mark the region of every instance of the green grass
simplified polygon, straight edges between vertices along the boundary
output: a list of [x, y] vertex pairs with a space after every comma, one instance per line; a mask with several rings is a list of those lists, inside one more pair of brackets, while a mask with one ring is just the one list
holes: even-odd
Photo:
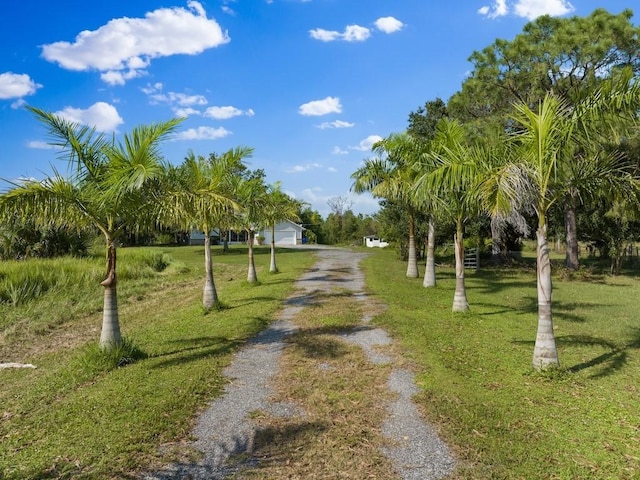
[[[258, 288], [246, 284], [246, 248], [234, 247], [227, 255], [216, 249], [214, 253], [214, 276], [220, 297], [227, 308], [205, 314], [201, 304], [204, 269], [202, 247], [121, 249], [119, 253], [119, 287], [121, 327], [138, 360], [123, 367], [116, 367], [101, 357], [95, 346], [99, 338], [102, 292], [99, 282], [105, 259], [61, 259], [42, 264], [27, 262], [20, 265], [25, 271], [32, 267], [64, 278], [59, 284], [52, 282], [46, 292], [23, 304], [1, 304], [3, 322], [0, 332], [0, 361], [16, 361], [36, 364], [38, 369], [0, 370], [0, 479], [81, 478], [133, 478], [134, 473], [173, 459], [173, 447], [189, 437], [196, 413], [223, 390], [222, 368], [229, 362], [230, 356], [249, 337], [267, 325], [293, 287], [293, 282], [315, 259], [308, 251], [284, 250], [278, 252], [279, 275], [268, 274], [268, 249], [256, 249], [256, 265], [261, 284]], [[0, 277], [11, 278], [13, 265], [3, 264]]]
[[571, 276], [557, 268], [553, 286], [554, 324], [562, 370], [547, 375], [535, 374], [531, 366], [537, 319], [535, 268], [526, 265], [515, 268], [486, 268], [475, 273], [467, 271], [466, 284], [471, 313], [453, 315], [451, 311], [454, 289], [454, 272], [448, 268], [438, 268], [438, 286], [429, 290], [422, 287], [422, 279], [405, 279], [406, 264], [398, 260], [392, 250], [378, 250], [364, 261], [368, 288], [390, 308], [375, 320], [393, 332], [416, 365], [421, 392], [416, 399], [460, 459], [456, 479], [631, 479], [640, 477], [640, 327], [636, 318], [640, 307], [640, 280], [632, 276], [610, 277], [591, 270]]

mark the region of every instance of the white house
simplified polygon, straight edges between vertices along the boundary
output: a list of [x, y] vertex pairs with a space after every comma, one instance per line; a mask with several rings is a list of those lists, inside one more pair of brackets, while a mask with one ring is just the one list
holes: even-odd
[[388, 242], [386, 242], [378, 237], [374, 235], [364, 236], [364, 245], [367, 247], [380, 247], [380, 248], [388, 246]]
[[[303, 243], [303, 234], [304, 228], [300, 225], [287, 220], [278, 223], [275, 227], [275, 245], [298, 245]], [[240, 232], [228, 231], [226, 235], [229, 244], [245, 244], [247, 241], [247, 235], [245, 231]], [[271, 242], [271, 227], [256, 231], [255, 236], [255, 243], [258, 243], [257, 237], [264, 237], [263, 243], [268, 246]], [[190, 232], [190, 245], [204, 245], [204, 233], [199, 231], [194, 230]], [[221, 243], [222, 241], [218, 230], [215, 229], [210, 232], [211, 237]]]
[[[275, 225], [274, 236], [276, 245], [299, 245], [303, 243], [303, 235], [304, 227], [291, 221], [286, 220], [280, 222]], [[264, 244], [268, 246], [271, 242], [272, 231], [270, 227], [267, 227], [258, 232], [259, 235], [264, 237]]]

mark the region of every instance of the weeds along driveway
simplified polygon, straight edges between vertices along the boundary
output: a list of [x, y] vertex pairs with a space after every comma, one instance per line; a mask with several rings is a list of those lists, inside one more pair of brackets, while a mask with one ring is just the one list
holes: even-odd
[[[424, 480], [444, 478], [452, 472], [455, 462], [448, 448], [422, 418], [411, 398], [417, 391], [412, 374], [394, 350], [392, 340], [384, 330], [368, 325], [380, 308], [365, 293], [364, 277], [357, 264], [368, 254], [343, 249], [303, 247], [313, 251], [318, 257], [317, 263], [298, 280], [296, 293], [286, 301], [276, 321], [238, 352], [223, 374], [230, 380], [224, 395], [214, 400], [197, 420], [192, 447], [200, 453], [198, 461], [175, 464], [144, 478], [159, 480], [185, 478], [199, 479], [248, 478], [364, 478], [368, 477]], [[312, 324], [313, 309], [323, 305], [334, 305], [334, 310], [316, 311], [315, 316], [323, 320], [357, 313], [356, 323]], [[340, 375], [345, 375], [345, 382], [336, 383]], [[298, 379], [290, 377], [297, 371]]]

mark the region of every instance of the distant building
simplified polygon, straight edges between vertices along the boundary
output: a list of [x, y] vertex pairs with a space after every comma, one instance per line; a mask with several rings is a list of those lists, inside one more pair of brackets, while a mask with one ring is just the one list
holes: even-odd
[[[304, 228], [303, 226], [287, 220], [278, 223], [275, 227], [275, 245], [299, 245], [303, 243], [303, 234]], [[231, 230], [225, 233], [228, 244], [246, 244], [247, 240], [247, 235], [246, 231], [238, 232]], [[255, 232], [255, 244], [258, 244], [258, 237], [264, 238], [261, 243], [268, 245], [271, 243], [271, 228], [267, 227], [259, 230]], [[203, 245], [205, 236], [203, 232], [193, 230], [190, 233], [189, 245]], [[222, 238], [218, 229], [214, 229], [209, 233], [213, 244], [222, 243], [224, 239]]]
[[[304, 228], [303, 226], [290, 221], [286, 220], [276, 224], [274, 232], [275, 244], [278, 245], [299, 245], [303, 243], [303, 234]], [[261, 230], [258, 234], [264, 237], [264, 244], [268, 246], [271, 242], [271, 237], [272, 231], [270, 227]]]
[[388, 242], [386, 242], [378, 237], [373, 235], [369, 235], [364, 237], [364, 245], [367, 247], [378, 247], [382, 248], [388, 246]]

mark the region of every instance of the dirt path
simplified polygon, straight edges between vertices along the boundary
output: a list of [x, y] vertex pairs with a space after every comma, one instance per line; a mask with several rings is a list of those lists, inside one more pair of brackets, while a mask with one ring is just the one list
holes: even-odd
[[[285, 303], [278, 320], [251, 341], [236, 356], [224, 373], [231, 381], [222, 397], [215, 399], [198, 420], [193, 434], [196, 439], [192, 446], [203, 454], [198, 464], [176, 464], [164, 471], [145, 477], [149, 479], [224, 479], [241, 470], [255, 465], [259, 461], [251, 456], [257, 425], [251, 420], [252, 412], [263, 411], [277, 417], [288, 417], [299, 413], [299, 406], [292, 404], [271, 402], [272, 391], [271, 382], [278, 372], [278, 367], [285, 345], [284, 338], [298, 328], [292, 321], [319, 292], [330, 293], [338, 284], [340, 289], [350, 291], [357, 300], [366, 302], [364, 276], [357, 265], [366, 254], [333, 248], [316, 249], [318, 263], [297, 281], [297, 292]], [[392, 340], [383, 329], [369, 327], [356, 329], [341, 336], [344, 340], [362, 348], [371, 363], [392, 365], [387, 384], [396, 399], [387, 406], [387, 420], [380, 426], [386, 442], [383, 452], [391, 462], [401, 480], [426, 480], [443, 478], [453, 471], [454, 461], [446, 445], [440, 441], [431, 427], [424, 422], [411, 398], [417, 392], [412, 373], [401, 366], [402, 362], [392, 354], [382, 353], [377, 347], [391, 344]], [[244, 454], [242, 463], [229, 464], [230, 455]], [[367, 314], [362, 320], [363, 325], [368, 324], [372, 316]]]

